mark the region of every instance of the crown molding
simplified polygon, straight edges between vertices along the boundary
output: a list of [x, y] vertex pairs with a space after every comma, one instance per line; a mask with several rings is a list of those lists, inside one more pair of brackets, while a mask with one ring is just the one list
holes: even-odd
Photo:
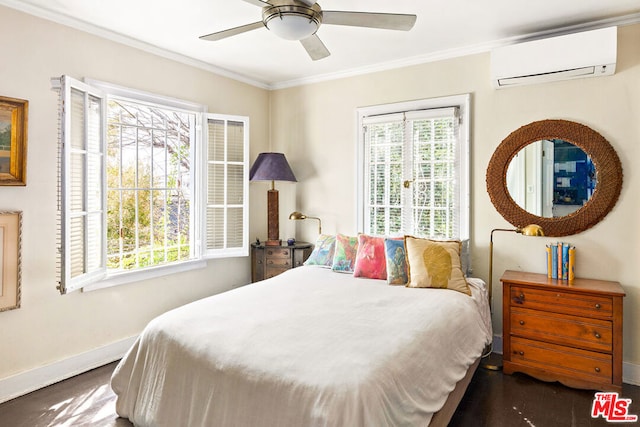
[[151, 54], [168, 59], [213, 73], [221, 76], [264, 89], [271, 89], [268, 83], [256, 80], [236, 72], [220, 67], [144, 42], [86, 22], [63, 14], [54, 12], [22, 2], [18, 0], [0, 0], [0, 4], [16, 10], [63, 25], [121, 44], [138, 49]]
[[0, 4], [29, 14], [67, 26], [128, 46], [213, 73], [217, 75], [238, 81], [249, 85], [268, 90], [276, 90], [352, 77], [418, 65], [465, 56], [488, 52], [494, 48], [516, 43], [547, 37], [613, 26], [622, 26], [640, 23], [640, 12], [631, 14], [526, 34], [463, 47], [439, 51], [427, 54], [330, 73], [277, 82], [260, 81], [242, 74], [195, 59], [112, 31], [62, 14], [53, 12], [15, 0], [0, 0]]
[[275, 90], [351, 77], [434, 62], [487, 52], [495, 48], [507, 45], [549, 37], [614, 26], [624, 26], [640, 23], [640, 12], [627, 15], [558, 28], [495, 40], [488, 42], [451, 49], [439, 51], [424, 55], [420, 55], [395, 61], [376, 64], [369, 66], [351, 69], [339, 72], [313, 76], [270, 84], [270, 89]]

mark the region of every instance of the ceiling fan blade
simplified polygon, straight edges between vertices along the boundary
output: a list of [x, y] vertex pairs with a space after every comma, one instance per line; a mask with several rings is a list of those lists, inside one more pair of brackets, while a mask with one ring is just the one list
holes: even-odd
[[314, 34], [300, 41], [303, 46], [311, 58], [311, 59], [315, 61], [330, 56], [330, 52], [329, 51], [324, 44], [316, 34]]
[[256, 0], [243, 0], [246, 2], [256, 6], [261, 7], [269, 6], [271, 5], [268, 1]]
[[263, 22], [261, 21], [249, 24], [225, 30], [198, 37], [202, 40], [211, 41], [215, 41], [240, 34], [246, 32], [256, 29], [263, 28], [264, 26]]
[[330, 11], [323, 11], [323, 24], [340, 25], [363, 27], [398, 30], [408, 31], [413, 27], [417, 19], [417, 15], [405, 14], [379, 13], [365, 12]]

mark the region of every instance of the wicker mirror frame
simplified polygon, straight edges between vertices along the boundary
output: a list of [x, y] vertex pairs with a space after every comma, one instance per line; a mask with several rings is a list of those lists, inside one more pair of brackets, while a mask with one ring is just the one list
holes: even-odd
[[[546, 236], [567, 236], [587, 230], [603, 219], [614, 206], [618, 199], [622, 188], [623, 174], [620, 160], [614, 149], [604, 137], [594, 130], [579, 123], [563, 120], [543, 120], [531, 123], [516, 130], [506, 137], [495, 151], [489, 163], [486, 178], [487, 190], [493, 204], [498, 211], [508, 222], [517, 227], [523, 227], [529, 224], [536, 224], [541, 226]], [[586, 204], [571, 214], [562, 217], [548, 218], [531, 214], [518, 205], [509, 194], [506, 179], [507, 170], [511, 161], [520, 150], [529, 144], [543, 139], [560, 139], [569, 142], [582, 149], [592, 160], [595, 166], [597, 181], [594, 193]]]

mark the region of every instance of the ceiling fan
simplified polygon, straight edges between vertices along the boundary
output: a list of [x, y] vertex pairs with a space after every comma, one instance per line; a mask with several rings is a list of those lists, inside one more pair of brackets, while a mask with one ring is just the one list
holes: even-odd
[[404, 14], [360, 12], [338, 11], [323, 11], [318, 3], [313, 0], [243, 0], [249, 3], [263, 8], [261, 21], [201, 36], [200, 40], [215, 41], [260, 28], [265, 27], [283, 39], [292, 40], [299, 40], [313, 61], [327, 57], [331, 54], [316, 33], [322, 23], [323, 24], [364, 27], [408, 31], [415, 25], [416, 15]]

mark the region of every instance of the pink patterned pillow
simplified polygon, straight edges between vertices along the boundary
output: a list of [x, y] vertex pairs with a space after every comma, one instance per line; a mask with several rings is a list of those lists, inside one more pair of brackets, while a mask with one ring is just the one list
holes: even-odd
[[384, 238], [371, 236], [361, 233], [358, 237], [358, 249], [355, 262], [354, 273], [354, 277], [364, 277], [374, 279], [378, 279], [387, 280], [387, 274]]

